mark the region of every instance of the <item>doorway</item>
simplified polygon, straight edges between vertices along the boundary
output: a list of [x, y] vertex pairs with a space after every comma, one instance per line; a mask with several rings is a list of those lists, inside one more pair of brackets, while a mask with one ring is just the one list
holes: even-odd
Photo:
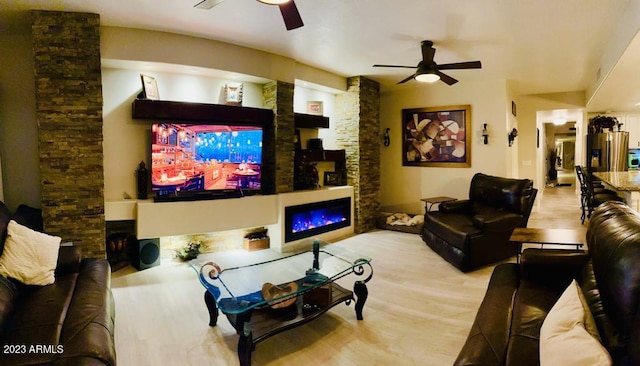
[[575, 172], [576, 140], [576, 121], [560, 123], [556, 122], [544, 124], [545, 131], [546, 155], [546, 187], [567, 186], [575, 186]]

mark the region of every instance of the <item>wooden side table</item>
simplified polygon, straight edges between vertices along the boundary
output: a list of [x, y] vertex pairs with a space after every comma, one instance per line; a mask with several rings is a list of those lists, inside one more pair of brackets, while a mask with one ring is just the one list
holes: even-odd
[[515, 228], [512, 233], [509, 240], [517, 245], [516, 259], [518, 264], [522, 248], [522, 243], [534, 243], [543, 245], [546, 244], [576, 246], [576, 250], [584, 246], [585, 238], [585, 233], [578, 230], [564, 229], [525, 228]]
[[440, 196], [436, 197], [422, 198], [421, 201], [425, 202], [425, 210], [426, 212], [430, 212], [434, 204], [439, 204], [445, 202], [453, 201], [457, 200], [456, 198], [445, 196]]

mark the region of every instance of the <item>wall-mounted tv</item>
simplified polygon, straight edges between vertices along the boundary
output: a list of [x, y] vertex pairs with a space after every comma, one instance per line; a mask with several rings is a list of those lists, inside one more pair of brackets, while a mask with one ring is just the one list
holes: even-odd
[[239, 196], [259, 192], [261, 188], [263, 128], [259, 126], [203, 124], [154, 123], [151, 127], [151, 175], [152, 191], [156, 193], [156, 197], [169, 196], [174, 197], [178, 196], [189, 197], [206, 196], [206, 192], [237, 192]]

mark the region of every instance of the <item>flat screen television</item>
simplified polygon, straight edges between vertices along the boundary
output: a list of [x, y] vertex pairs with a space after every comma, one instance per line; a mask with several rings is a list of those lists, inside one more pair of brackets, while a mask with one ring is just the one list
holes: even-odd
[[151, 179], [152, 191], [159, 197], [165, 196], [202, 197], [207, 198], [207, 193], [238, 192], [238, 196], [260, 192], [262, 173], [262, 150], [263, 129], [259, 126], [203, 124], [153, 123], [151, 129]]

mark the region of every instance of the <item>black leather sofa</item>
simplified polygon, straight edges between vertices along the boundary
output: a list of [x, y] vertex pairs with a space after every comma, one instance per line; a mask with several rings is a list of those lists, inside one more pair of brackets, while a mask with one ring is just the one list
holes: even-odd
[[[571, 281], [575, 279], [583, 293], [598, 330], [602, 344], [610, 354], [614, 365], [640, 365], [640, 257], [640, 215], [622, 203], [613, 201], [604, 203], [596, 209], [589, 223], [586, 240], [589, 251], [529, 249], [525, 250], [520, 264], [506, 263], [496, 266], [468, 337], [454, 365], [538, 365], [540, 361], [540, 329], [548, 313]], [[581, 349], [567, 349], [567, 352], [581, 352]]]
[[441, 203], [438, 211], [426, 212], [421, 237], [428, 246], [446, 260], [462, 271], [466, 272], [514, 256], [518, 248], [508, 240], [515, 227], [526, 227], [537, 192], [531, 180], [503, 178], [476, 173], [470, 182], [469, 199]]
[[[74, 246], [61, 246], [59, 250], [54, 284], [43, 286], [25, 285], [14, 279], [0, 276], [0, 344], [2, 348], [0, 355], [0, 365], [116, 365], [116, 356], [114, 340], [115, 303], [110, 288], [110, 267], [105, 259], [82, 258], [80, 251]], [[0, 200], [0, 253], [3, 252], [9, 221], [13, 220], [36, 231], [42, 231], [42, 220], [40, 211], [23, 205], [13, 215]]]

